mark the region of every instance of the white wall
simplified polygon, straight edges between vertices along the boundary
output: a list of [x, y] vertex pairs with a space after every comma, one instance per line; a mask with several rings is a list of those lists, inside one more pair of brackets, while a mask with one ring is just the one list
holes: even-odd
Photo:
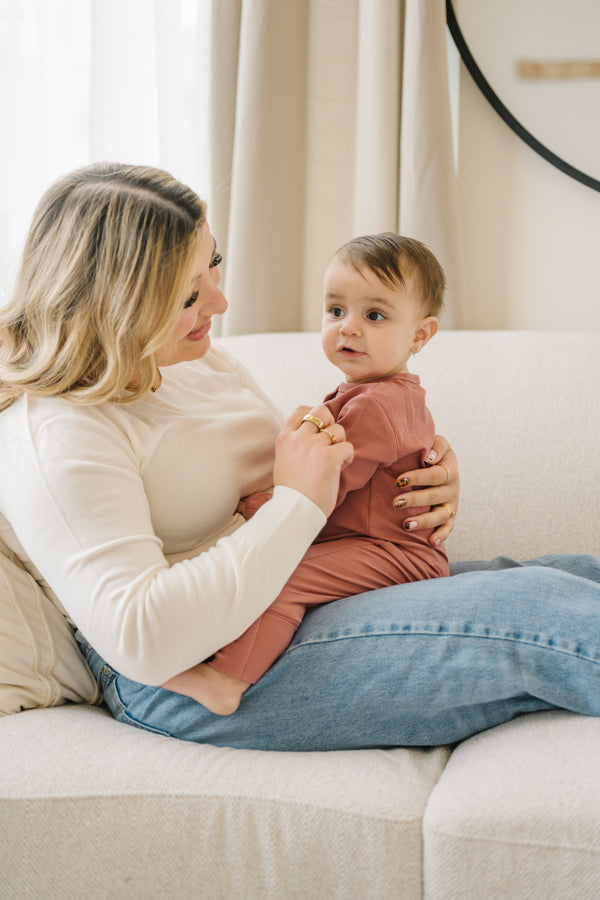
[[[508, 128], [474, 84], [465, 67], [460, 65], [458, 157], [460, 210], [464, 260], [463, 326], [468, 328], [533, 329], [579, 331], [600, 331], [600, 283], [598, 276], [600, 249], [600, 194], [574, 180], [541, 158]], [[582, 110], [581, 116], [598, 115], [598, 111]], [[460, 2], [455, 1], [455, 8], [460, 23]]]

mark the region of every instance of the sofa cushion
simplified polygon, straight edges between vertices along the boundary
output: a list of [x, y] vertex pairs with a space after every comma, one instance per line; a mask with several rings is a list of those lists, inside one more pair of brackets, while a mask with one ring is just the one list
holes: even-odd
[[292, 753], [237, 750], [195, 744], [153, 734], [116, 722], [103, 708], [81, 705], [49, 710], [34, 710], [0, 720], [0, 797], [2, 896], [49, 897], [74, 897], [84, 884], [86, 897], [95, 898], [243, 898], [247, 900], [280, 900], [285, 897], [358, 898], [421, 898], [421, 823], [425, 806], [448, 758], [448, 749], [414, 750], [405, 749]]
[[96, 702], [98, 698], [97, 686], [76, 644], [69, 624], [18, 559], [4, 544], [0, 541], [0, 716], [25, 709], [61, 705], [68, 701]]
[[473, 737], [457, 747], [431, 797], [424, 820], [424, 883], [426, 900], [478, 900], [483, 897], [546, 900], [550, 898], [600, 897], [600, 720], [560, 711], [531, 714]]

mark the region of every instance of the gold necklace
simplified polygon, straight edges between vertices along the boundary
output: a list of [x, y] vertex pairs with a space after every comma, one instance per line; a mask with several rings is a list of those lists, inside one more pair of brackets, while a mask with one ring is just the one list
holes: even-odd
[[162, 375], [159, 369], [157, 368], [158, 379], [158, 384], [155, 385], [153, 384], [150, 389], [154, 394], [160, 387], [162, 383]]

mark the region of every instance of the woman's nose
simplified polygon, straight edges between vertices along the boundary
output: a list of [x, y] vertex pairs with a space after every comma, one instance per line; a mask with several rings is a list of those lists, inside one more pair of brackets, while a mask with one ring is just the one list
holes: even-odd
[[228, 302], [220, 289], [216, 288], [214, 295], [213, 302], [213, 306], [215, 314], [222, 314], [227, 310], [228, 306]]
[[228, 302], [220, 288], [221, 273], [218, 267], [216, 267], [211, 271], [212, 279], [211, 301], [215, 314], [223, 314], [228, 308]]
[[197, 304], [196, 311], [196, 317], [198, 321], [203, 321], [206, 317], [224, 314], [228, 307], [228, 303], [222, 292], [214, 286], [210, 293], [207, 292], [203, 298], [202, 304]]

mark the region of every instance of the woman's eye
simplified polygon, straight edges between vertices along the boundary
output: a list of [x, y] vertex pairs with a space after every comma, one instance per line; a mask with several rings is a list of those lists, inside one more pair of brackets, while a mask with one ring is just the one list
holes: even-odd
[[367, 314], [367, 319], [374, 322], [383, 320], [385, 317], [383, 314], [377, 311], [373, 310]]
[[210, 269], [214, 268], [218, 266], [222, 263], [223, 259], [222, 255], [216, 251], [209, 265]]
[[189, 299], [185, 301], [184, 305], [184, 309], [187, 309], [194, 305], [195, 302], [197, 301], [199, 292], [195, 291], [190, 297]]

